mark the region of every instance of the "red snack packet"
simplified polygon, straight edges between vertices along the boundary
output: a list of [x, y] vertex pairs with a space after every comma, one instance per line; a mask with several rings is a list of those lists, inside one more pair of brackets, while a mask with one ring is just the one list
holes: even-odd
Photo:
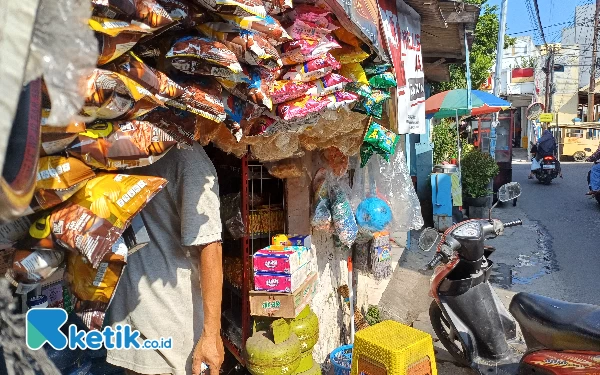
[[319, 57], [333, 49], [341, 48], [340, 44], [331, 37], [326, 37], [320, 40], [301, 39], [286, 43], [282, 45], [282, 53], [281, 58], [284, 65], [294, 65], [315, 59]]
[[318, 58], [310, 61], [309, 61], [291, 68], [283, 77], [283, 79], [288, 80], [307, 82], [323, 77], [335, 70], [339, 69], [341, 66], [335, 58], [329, 53], [328, 53]]
[[308, 92], [312, 89], [316, 92], [315, 86], [313, 82], [302, 82], [282, 80], [276, 80], [272, 85], [269, 94], [274, 104], [279, 104], [284, 102], [289, 101], [306, 96]]
[[300, 117], [304, 117], [309, 114], [319, 112], [327, 107], [330, 102], [321, 97], [313, 97], [307, 96], [304, 98], [299, 100], [286, 102], [278, 105], [277, 112], [280, 117], [285, 120], [291, 120]]
[[287, 15], [293, 20], [301, 20], [305, 22], [309, 22], [314, 24], [321, 28], [329, 29], [330, 22], [327, 16], [331, 13], [328, 10], [311, 5], [307, 4], [297, 4]]
[[314, 96], [324, 96], [332, 94], [339, 91], [342, 91], [347, 83], [351, 83], [351, 80], [338, 74], [335, 73], [331, 73], [317, 80], [313, 81], [313, 87], [309, 90], [307, 94]]
[[305, 39], [320, 40], [330, 35], [330, 33], [333, 31], [328, 29], [326, 24], [324, 27], [320, 27], [318, 24], [297, 18], [286, 30], [289, 35], [294, 39], [298, 40]]

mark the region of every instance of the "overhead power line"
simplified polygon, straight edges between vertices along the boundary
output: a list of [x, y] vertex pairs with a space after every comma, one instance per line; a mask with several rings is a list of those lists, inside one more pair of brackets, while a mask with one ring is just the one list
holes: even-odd
[[541, 32], [542, 39], [545, 45], [547, 44], [544, 32], [544, 29], [542, 24], [539, 9], [538, 2], [537, 0], [533, 0], [534, 5], [538, 23], [540, 30], [540, 34]]

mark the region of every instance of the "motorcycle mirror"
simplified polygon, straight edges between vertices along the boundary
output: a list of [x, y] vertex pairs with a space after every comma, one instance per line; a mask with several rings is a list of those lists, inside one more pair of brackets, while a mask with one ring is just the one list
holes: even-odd
[[438, 240], [439, 234], [434, 228], [426, 228], [421, 234], [418, 241], [418, 245], [421, 250], [427, 252], [431, 250]]
[[507, 202], [519, 197], [521, 194], [521, 185], [517, 182], [512, 182], [504, 185], [499, 188], [498, 193], [498, 200], [502, 202]]

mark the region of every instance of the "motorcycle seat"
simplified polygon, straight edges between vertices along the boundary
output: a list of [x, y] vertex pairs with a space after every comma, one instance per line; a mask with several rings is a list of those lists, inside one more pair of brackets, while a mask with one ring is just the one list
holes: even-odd
[[571, 303], [527, 293], [518, 293], [512, 299], [509, 310], [520, 326], [529, 349], [571, 350], [592, 351], [600, 351], [600, 307], [588, 304]]

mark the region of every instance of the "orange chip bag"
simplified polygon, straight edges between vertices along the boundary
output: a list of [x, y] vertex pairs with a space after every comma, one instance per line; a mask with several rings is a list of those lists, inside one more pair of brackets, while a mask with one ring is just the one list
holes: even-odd
[[36, 187], [32, 209], [36, 211], [53, 207], [67, 200], [85, 185], [86, 181], [96, 176], [95, 173], [86, 165], [78, 159], [59, 156], [51, 156], [39, 158]]
[[76, 139], [67, 149], [67, 153], [80, 159], [87, 164], [93, 167], [108, 170], [139, 167], [149, 165], [156, 161], [178, 142], [162, 130], [145, 121], [132, 120], [131, 121], [106, 122], [89, 125], [87, 131], [79, 134]]
[[65, 279], [69, 285], [73, 298], [74, 311], [78, 314], [90, 329], [101, 329], [104, 314], [110, 303], [125, 265], [127, 253], [127, 247], [121, 237], [112, 247], [112, 251], [106, 254], [98, 267], [94, 268], [85, 257], [77, 253], [68, 253], [66, 261], [67, 265], [65, 275]]
[[53, 211], [50, 216], [49, 224], [55, 239], [58, 244], [72, 251], [80, 252], [96, 268], [120, 236], [134, 216], [140, 212], [145, 206], [167, 183], [165, 179], [157, 177], [116, 174], [104, 174], [89, 181], [84, 188], [80, 190], [64, 205]]

